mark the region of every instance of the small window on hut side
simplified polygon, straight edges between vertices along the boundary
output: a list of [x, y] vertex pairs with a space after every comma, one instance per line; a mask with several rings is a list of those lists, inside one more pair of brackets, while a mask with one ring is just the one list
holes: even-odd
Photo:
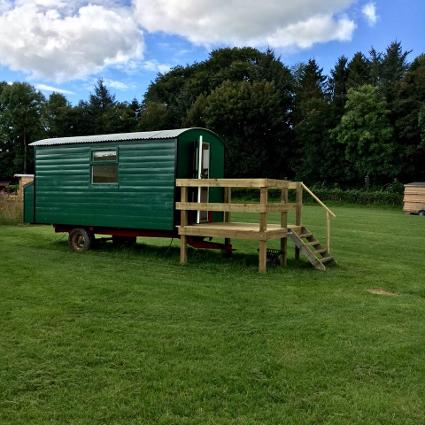
[[106, 150], [102, 151], [93, 151], [92, 156], [92, 184], [111, 184], [118, 182], [118, 169], [117, 154], [116, 150]]

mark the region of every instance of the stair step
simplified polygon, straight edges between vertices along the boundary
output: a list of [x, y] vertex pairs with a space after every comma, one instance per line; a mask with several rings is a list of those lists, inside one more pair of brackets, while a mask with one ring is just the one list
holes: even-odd
[[292, 230], [288, 232], [288, 236], [293, 240], [296, 246], [306, 256], [309, 261], [316, 269], [324, 271], [326, 270], [325, 264], [336, 260], [332, 257], [329, 253], [326, 248], [321, 245], [320, 241], [316, 239], [312, 232], [311, 232], [305, 227], [301, 227], [298, 231]]
[[316, 246], [320, 245], [320, 242], [316, 240], [312, 241], [309, 241], [307, 244], [307, 245]]

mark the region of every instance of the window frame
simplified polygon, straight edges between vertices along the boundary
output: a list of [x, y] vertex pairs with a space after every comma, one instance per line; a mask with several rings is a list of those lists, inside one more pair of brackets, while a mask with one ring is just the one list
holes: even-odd
[[[91, 149], [90, 154], [90, 182], [91, 186], [100, 187], [119, 187], [119, 151], [118, 147], [97, 147]], [[94, 182], [93, 180], [94, 166], [104, 166], [107, 165], [116, 165], [116, 182]], [[116, 157], [115, 155], [115, 160], [95, 160], [93, 155], [97, 152], [103, 152], [106, 151], [115, 151]]]

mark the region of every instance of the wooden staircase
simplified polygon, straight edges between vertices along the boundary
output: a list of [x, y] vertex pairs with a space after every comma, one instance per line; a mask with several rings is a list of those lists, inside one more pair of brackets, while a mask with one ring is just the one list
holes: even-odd
[[296, 231], [291, 229], [288, 230], [288, 235], [292, 240], [295, 244], [298, 249], [304, 254], [312, 265], [317, 269], [323, 271], [327, 270], [325, 264], [328, 264], [334, 262], [334, 258], [330, 254], [320, 243], [314, 236], [307, 228], [303, 226], [300, 230]]

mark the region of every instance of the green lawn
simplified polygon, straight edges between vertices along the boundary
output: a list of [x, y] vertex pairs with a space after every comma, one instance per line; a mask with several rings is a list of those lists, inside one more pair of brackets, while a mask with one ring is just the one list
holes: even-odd
[[[85, 254], [70, 253], [64, 235], [55, 234], [49, 226], [0, 226], [0, 424], [126, 424], [336, 424], [425, 424], [425, 217], [405, 216], [398, 210], [336, 207], [337, 218], [333, 223], [333, 246], [338, 265], [324, 273], [314, 270], [306, 261], [294, 262], [292, 245], [287, 269], [273, 267], [265, 276], [257, 273], [256, 245], [249, 242], [234, 242], [237, 251], [233, 259], [222, 259], [219, 253], [189, 251], [189, 266], [179, 266], [178, 242], [166, 240], [149, 240], [132, 250], [119, 250], [107, 245]], [[305, 207], [304, 221], [320, 236], [324, 233], [323, 213], [318, 207]], [[395, 296], [374, 295], [366, 291], [371, 288], [382, 288], [399, 294]]]

